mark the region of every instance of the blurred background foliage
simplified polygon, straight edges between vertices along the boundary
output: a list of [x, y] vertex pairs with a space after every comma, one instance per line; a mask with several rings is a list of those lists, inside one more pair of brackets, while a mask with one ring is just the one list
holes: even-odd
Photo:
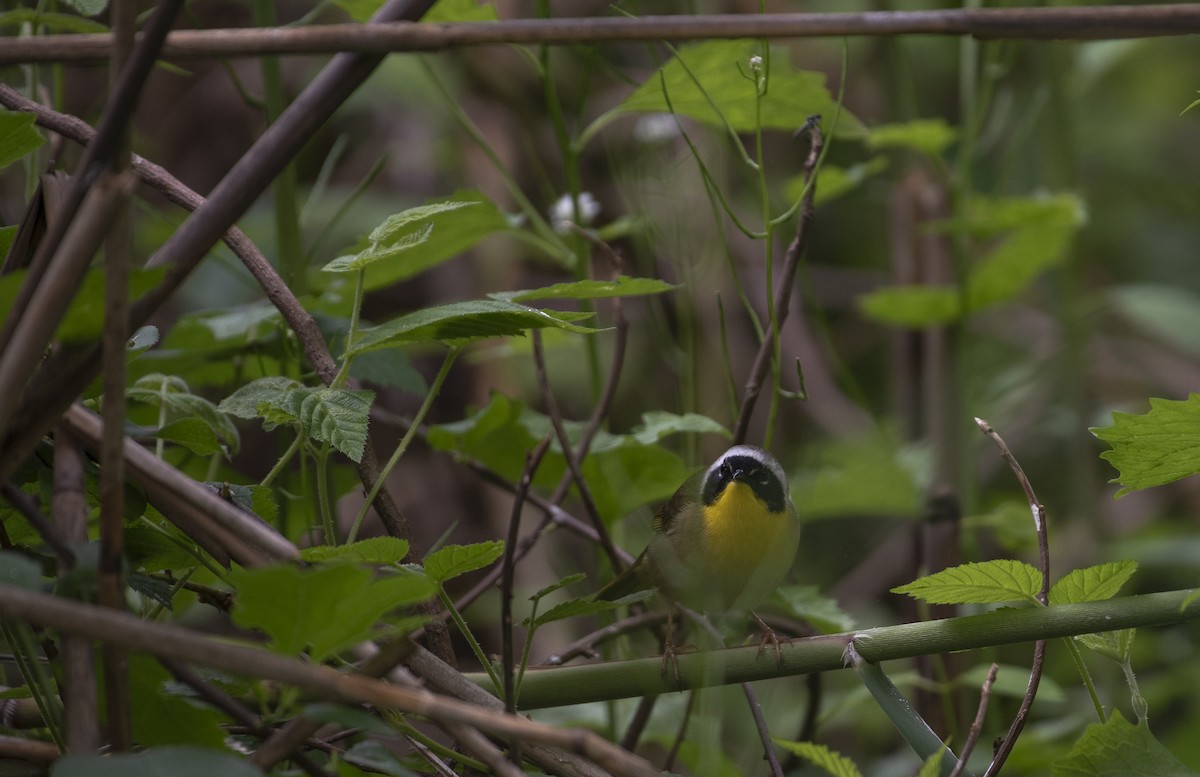
[[[670, 458], [620, 453], [657, 411], [701, 415], [729, 428], [759, 337], [740, 303], [732, 266], [759, 316], [766, 308], [765, 254], [779, 267], [796, 220], [781, 224], [768, 247], [738, 231], [716, 203], [715, 190], [752, 230], [796, 201], [807, 142], [792, 135], [808, 112], [820, 111], [830, 149], [817, 183], [817, 208], [790, 315], [782, 330], [779, 406], [770, 445], [788, 467], [805, 528], [794, 582], [823, 591], [827, 631], [929, 617], [888, 590], [941, 566], [996, 557], [1033, 558], [1035, 539], [1021, 491], [971, 419], [983, 416], [1005, 436], [1049, 511], [1053, 577], [1079, 566], [1130, 558], [1140, 565], [1125, 594], [1185, 587], [1195, 583], [1199, 491], [1195, 478], [1114, 499], [1113, 472], [1088, 427], [1110, 425], [1110, 411], [1145, 412], [1148, 397], [1182, 398], [1200, 388], [1200, 305], [1197, 111], [1180, 116], [1195, 94], [1200, 51], [1188, 37], [1092, 43], [980, 41], [916, 36], [774, 42], [769, 53], [771, 118], [761, 135], [762, 176], [748, 167], [720, 123], [665, 113], [656, 71], [673, 56], [663, 45], [622, 43], [545, 49], [493, 46], [443, 54], [391, 56], [295, 160], [303, 271], [291, 280], [339, 353], [344, 343], [350, 293], [318, 268], [364, 247], [364, 237], [390, 214], [433, 200], [483, 198], [479, 211], [434, 233], [449, 242], [427, 268], [371, 283], [362, 315], [374, 324], [426, 306], [612, 273], [608, 256], [570, 230], [557, 235], [566, 255], [524, 238], [533, 230], [521, 198], [554, 229], [553, 204], [574, 188], [599, 206], [587, 226], [613, 245], [627, 275], [665, 279], [678, 290], [623, 300], [631, 331], [622, 379], [591, 469], [618, 542], [636, 554], [647, 537], [649, 508], [727, 444], [722, 435], [683, 425], [680, 434], [650, 437]], [[504, 536], [510, 499], [461, 467], [460, 456], [486, 462], [512, 480], [546, 426], [526, 338], [505, 338], [476, 345], [455, 365], [432, 411], [429, 442], [404, 457], [390, 485], [424, 547]], [[220, 246], [157, 319], [163, 341], [131, 364], [131, 381], [166, 373], [215, 403], [258, 376], [308, 374], [297, 345], [239, 263]], [[135, 120], [134, 148], [204, 194], [265, 127], [261, 64], [245, 59], [162, 67], [152, 76]], [[1195, 629], [1140, 632], [1133, 652], [1156, 735], [1184, 762], [1200, 770]], [[1030, 650], [1021, 646], [950, 657], [947, 696], [925, 666], [893, 668], [893, 678], [951, 732], [962, 732], [988, 660], [1004, 664], [987, 731], [1005, 726], [1022, 690]], [[913, 773], [912, 761], [851, 674], [824, 677], [817, 737], [875, 774]], [[1051, 648], [1049, 674], [1009, 770], [1042, 774], [1095, 717], [1066, 654]], [[354, 374], [377, 390], [370, 434], [388, 451], [421, 400], [443, 354], [426, 344], [356, 361]], [[613, 336], [552, 331], [545, 336], [549, 378], [566, 419], [587, 420], [608, 367]], [[94, 122], [104, 96], [102, 67], [38, 66], [3, 71], [8, 84], [38, 85], [37, 98]], [[227, 461], [175, 447], [165, 455], [197, 478], [256, 484], [290, 441], [241, 424], [241, 450]], [[530, 593], [564, 574], [589, 571], [588, 591], [609, 574], [590, 545], [555, 533], [519, 568], [518, 584]], [[757, 11], [755, 2], [548, 4], [553, 16]], [[317, 521], [299, 465], [281, 480], [280, 528], [299, 543], [311, 542]], [[149, 195], [136, 204], [136, 251], [144, 259], [181, 223], [184, 214]], [[801, 678], [770, 683], [764, 699], [780, 737], [799, 729], [807, 687]], [[720, 50], [725, 64], [695, 76], [745, 84], [758, 43], [696, 43], [683, 51]], [[251, 7], [226, 0], [196, 0], [187, 6], [187, 24], [205, 28], [251, 25]], [[0, 177], [0, 212], [6, 225], [19, 221], [41, 152]], [[239, 223], [270, 258], [279, 256], [275, 200], [266, 195]], [[1090, 658], [1104, 704], [1131, 714], [1119, 665]], [[767, 11], [916, 10], [932, 3], [769, 3]], [[281, 61], [285, 95], [294, 96], [318, 72], [321, 58], [297, 57]], [[726, 711], [726, 742], [750, 741], [739, 701], [720, 692], [705, 702]], [[349, 466], [330, 475], [347, 527], [362, 500]], [[535, 654], [547, 655], [591, 625], [570, 621], [539, 631]], [[606, 724], [615, 709], [599, 705], [538, 713], [541, 719]], [[682, 700], [667, 699], [657, 712], [648, 739], [669, 746]], [[466, 615], [486, 647], [497, 607], [487, 596]], [[667, 89], [678, 111], [705, 112], [686, 76]], [[363, 17], [364, 8], [334, 2], [310, 18], [327, 22]], [[313, 4], [288, 0], [275, 8], [282, 24], [310, 15]], [[543, 3], [499, 2], [500, 18], [545, 13]], [[733, 127], [754, 155], [754, 112]], [[133, 404], [131, 420], [151, 426], [160, 409]], [[768, 435], [765, 397], [748, 441]], [[611, 306], [599, 300], [594, 324], [612, 326]], [[563, 469], [561, 456], [538, 481], [552, 486]], [[844, 59], [844, 105], [832, 127]]]

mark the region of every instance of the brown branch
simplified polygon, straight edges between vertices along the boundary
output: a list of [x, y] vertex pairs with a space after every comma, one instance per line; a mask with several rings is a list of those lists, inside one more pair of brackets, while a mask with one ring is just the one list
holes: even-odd
[[[358, 25], [347, 24], [298, 27], [179, 31], [169, 36], [162, 56], [176, 60], [329, 53], [350, 51], [376, 55], [399, 52], [428, 52], [482, 45], [511, 44], [564, 45], [624, 41], [679, 41], [702, 39], [931, 35], [1024, 40], [1105, 40], [1194, 34], [1200, 30], [1200, 9], [1194, 4], [1171, 5], [954, 9], [884, 12], [743, 14], [609, 18], [518, 19], [481, 23], [422, 24], [402, 23]], [[9, 40], [0, 52], [0, 64], [35, 62], [94, 62], [107, 58], [110, 36], [103, 34], [82, 35], [55, 35]]]
[[14, 759], [28, 762], [49, 763], [56, 761], [60, 756], [58, 748], [52, 743], [5, 735], [0, 735], [0, 759]]
[[[1044, 606], [1048, 605], [1048, 595], [1050, 587], [1049, 555], [1045, 508], [1038, 500], [1029, 479], [1004, 441], [989, 423], [979, 418], [974, 419], [983, 434], [994, 442], [1019, 483], [1028, 501], [1034, 522], [1038, 541], [1042, 584], [1036, 599]], [[1000, 771], [1022, 731], [1039, 686], [1044, 664], [1046, 641], [1040, 640], [1035, 643], [1031, 672], [1026, 691], [1013, 722], [1000, 744], [996, 747], [993, 759], [983, 777], [995, 777]]]
[[962, 749], [958, 762], [948, 777], [959, 777], [964, 771], [968, 760], [976, 745], [982, 729], [989, 701], [991, 689], [995, 681], [998, 671], [997, 663], [992, 663], [981, 689], [980, 697], [975, 718], [972, 723]]
[[804, 179], [807, 189], [802, 204], [795, 237], [786, 250], [784, 267], [781, 273], [774, 303], [775, 319], [770, 331], [766, 332], [757, 353], [747, 380], [737, 422], [734, 429], [732, 442], [737, 445], [745, 441], [758, 397], [768, 373], [777, 344], [778, 333], [787, 317], [796, 273], [799, 266], [799, 260], [804, 251], [814, 212], [815, 183], [813, 177], [824, 146], [824, 139], [819, 124], [819, 117], [811, 116], [803, 129], [810, 136], [810, 150], [804, 165]]
[[539, 723], [417, 689], [406, 688], [324, 666], [313, 665], [258, 649], [210, 638], [177, 626], [144, 621], [130, 614], [113, 611], [7, 585], [0, 585], [0, 615], [111, 643], [127, 649], [217, 668], [237, 675], [288, 684], [320, 696], [390, 708], [444, 722], [467, 724], [500, 737], [518, 739], [581, 754], [617, 775], [657, 775], [657, 771], [641, 759], [623, 751], [592, 732], [579, 729], [562, 729]]

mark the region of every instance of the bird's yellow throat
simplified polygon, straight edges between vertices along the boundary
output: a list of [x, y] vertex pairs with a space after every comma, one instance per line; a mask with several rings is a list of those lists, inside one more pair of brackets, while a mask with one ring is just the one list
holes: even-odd
[[735, 481], [728, 484], [714, 503], [702, 507], [705, 540], [711, 563], [724, 569], [757, 565], [777, 543], [787, 524], [787, 511], [772, 513], [749, 485]]

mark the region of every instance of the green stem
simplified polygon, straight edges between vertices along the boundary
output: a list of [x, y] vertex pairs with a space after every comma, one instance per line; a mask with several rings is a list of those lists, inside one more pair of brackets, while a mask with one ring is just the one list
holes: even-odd
[[430, 388], [424, 401], [392, 455], [380, 472], [378, 478], [368, 494], [355, 520], [347, 539], [347, 544], [355, 541], [362, 522], [390, 473], [395, 467], [416, 435], [430, 409], [444, 382], [454, 361], [464, 348], [460, 345], [452, 347], [446, 356]]
[[1086, 688], [1101, 723], [1105, 722], [1107, 718], [1090, 673], [1074, 640], [1068, 637], [1063, 640]]
[[300, 449], [306, 438], [306, 436], [303, 430], [298, 430], [294, 440], [273, 467], [271, 471], [266, 475], [260, 483], [260, 486], [268, 486], [272, 484], [286, 468], [290, 461]]
[[328, 462], [330, 446], [326, 441], [321, 447], [316, 456], [316, 486], [319, 509], [323, 523], [325, 544], [332, 546], [338, 545], [334, 515], [330, 499], [328, 485]]
[[44, 666], [38, 658], [38, 652], [32, 629], [28, 623], [13, 621], [0, 624], [0, 632], [11, 647], [17, 666], [29, 689], [53, 739], [63, 753], [67, 752], [62, 726], [63, 712], [61, 700]]
[[499, 697], [503, 697], [503, 682], [472, 633], [468, 625], [454, 605], [452, 600], [446, 593], [443, 587], [439, 583], [438, 590], [439, 600], [448, 613], [463, 637], [468, 643], [477, 660], [484, 669], [492, 685], [492, 692]]
[[[800, 639], [782, 647], [782, 662], [777, 665], [773, 655], [759, 655], [757, 646], [679, 655], [678, 666], [683, 688], [704, 687], [706, 674], [714, 671], [720, 682], [730, 684], [817, 672], [834, 671], [844, 668], [843, 651], [853, 636], [862, 657], [874, 663], [886, 661], [1129, 628], [1170, 625], [1200, 618], [1200, 607], [1181, 608], [1193, 591], [1181, 590], [1093, 602], [994, 611], [989, 613], [870, 629], [856, 634], [831, 635]], [[523, 680], [521, 709], [525, 710], [679, 691], [673, 677], [663, 675], [661, 657], [656, 657], [529, 671]], [[477, 685], [490, 682], [485, 675], [468, 675]]]
[[426, 735], [410, 724], [402, 714], [394, 711], [384, 709], [382, 713], [392, 727], [406, 737], [418, 742], [443, 759], [459, 763], [482, 774], [489, 773], [487, 765], [461, 752], [452, 749]]
[[355, 287], [349, 327], [346, 340], [345, 353], [337, 374], [331, 383], [332, 388], [339, 389], [344, 387], [349, 376], [350, 366], [353, 360], [352, 347], [356, 338], [360, 320], [360, 312], [365, 296], [365, 268], [360, 268], [355, 275]]

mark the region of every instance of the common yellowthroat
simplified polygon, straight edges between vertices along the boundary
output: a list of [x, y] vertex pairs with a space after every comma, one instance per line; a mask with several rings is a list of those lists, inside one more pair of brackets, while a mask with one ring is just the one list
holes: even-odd
[[[780, 585], [793, 562], [799, 542], [800, 522], [789, 496], [787, 476], [777, 459], [763, 449], [739, 444], [726, 451], [707, 470], [688, 479], [656, 513], [653, 520], [654, 535], [637, 561], [597, 593], [597, 599], [614, 600], [641, 590], [656, 588], [668, 599], [672, 612], [676, 603], [710, 614], [748, 611], [761, 603]], [[764, 640], [777, 642], [764, 625]]]

